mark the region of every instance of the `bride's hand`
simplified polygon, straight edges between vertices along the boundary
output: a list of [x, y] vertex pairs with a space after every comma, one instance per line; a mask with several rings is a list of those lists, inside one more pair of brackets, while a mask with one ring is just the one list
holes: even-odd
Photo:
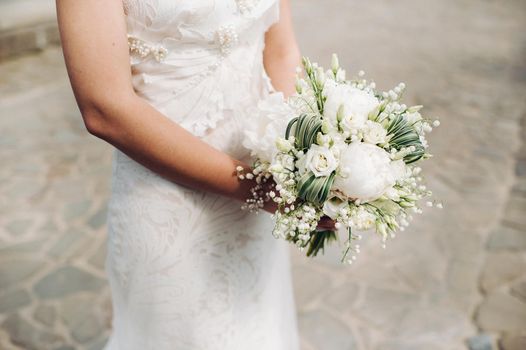
[[[318, 231], [336, 230], [335, 225], [335, 221], [327, 216], [323, 215], [320, 219], [318, 223], [318, 225], [316, 229]], [[270, 201], [265, 204], [264, 210], [272, 214], [278, 209], [278, 205], [274, 202]]]
[[316, 229], [318, 231], [325, 231], [329, 230], [336, 231], [335, 225], [335, 221], [329, 217], [324, 215], [321, 218]]

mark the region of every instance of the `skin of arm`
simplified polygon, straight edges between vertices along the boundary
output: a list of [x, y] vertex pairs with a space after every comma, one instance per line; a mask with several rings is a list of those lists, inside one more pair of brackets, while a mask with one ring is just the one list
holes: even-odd
[[[209, 145], [163, 115], [134, 92], [131, 77], [126, 23], [122, 0], [92, 0], [88, 1], [56, 0], [57, 12], [60, 33], [66, 65], [75, 97], [87, 129], [91, 134], [106, 141], [149, 169], [174, 182], [189, 187], [217, 193], [235, 199], [243, 201], [250, 196], [250, 190], [255, 184], [249, 180], [238, 181], [235, 170], [238, 165], [249, 170], [248, 165]], [[288, 57], [284, 52], [282, 39], [274, 39], [280, 32], [277, 25], [265, 36], [269, 43], [264, 56], [276, 60], [280, 57]], [[273, 75], [277, 85], [286, 89], [289, 83], [293, 87], [293, 82]], [[272, 213], [277, 206], [270, 201], [264, 209]], [[273, 42], [277, 42], [280, 49], [275, 52]], [[272, 63], [266, 62], [265, 66], [281, 64], [276, 61]]]
[[280, 20], [269, 29], [265, 36], [265, 48], [263, 53], [264, 65], [265, 69], [271, 80], [272, 84], [276, 90], [283, 92], [285, 96], [291, 96], [295, 91], [296, 69], [301, 63], [301, 56], [294, 33], [291, 15], [290, 5], [288, 0], [280, 0]]

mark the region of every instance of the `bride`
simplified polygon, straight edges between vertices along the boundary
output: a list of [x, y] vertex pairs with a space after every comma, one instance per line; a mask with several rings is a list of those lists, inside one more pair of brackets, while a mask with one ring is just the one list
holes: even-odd
[[[287, 244], [272, 237], [272, 220], [268, 214], [255, 214], [239, 209], [248, 196], [254, 180], [238, 181], [236, 167], [248, 169], [251, 162], [250, 152], [242, 146], [243, 123], [251, 118], [250, 108], [275, 89], [287, 95], [293, 94], [295, 69], [300, 58], [292, 27], [288, 0], [106, 0], [76, 1], [57, 0], [58, 19], [66, 64], [77, 102], [88, 132], [114, 145], [112, 184], [108, 215], [108, 250], [106, 266], [113, 302], [113, 329], [106, 350], [163, 349], [221, 350], [238, 349], [293, 350], [299, 348]], [[333, 228], [333, 222], [324, 217], [319, 224], [320, 229]], [[263, 210], [274, 212], [275, 205], [268, 202]]]

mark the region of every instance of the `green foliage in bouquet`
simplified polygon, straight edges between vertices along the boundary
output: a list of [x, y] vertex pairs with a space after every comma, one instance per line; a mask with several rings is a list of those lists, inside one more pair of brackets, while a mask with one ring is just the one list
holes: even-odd
[[[287, 126], [285, 136], [287, 140], [293, 134], [295, 141], [295, 147], [299, 150], [306, 152], [316, 140], [318, 133], [321, 132], [322, 124], [322, 117], [316, 114], [303, 114], [298, 117], [292, 119]], [[326, 201], [335, 178], [335, 172], [328, 176], [317, 177], [311, 172], [307, 172], [302, 176], [298, 182], [298, 194], [300, 198], [318, 205], [322, 205]]]
[[323, 94], [324, 80], [324, 73], [322, 67], [313, 66], [311, 62], [307, 57], [303, 57], [302, 62], [303, 67], [308, 80], [309, 81], [315, 97], [318, 111], [322, 116], [324, 112], [324, 104], [326, 99]]
[[320, 115], [312, 114], [303, 114], [298, 117], [292, 119], [288, 124], [286, 129], [285, 138], [288, 140], [292, 132], [295, 139], [295, 145], [298, 150], [307, 151], [310, 147], [316, 140], [318, 132], [320, 132], [322, 127], [322, 118]]
[[407, 165], [413, 163], [421, 159], [425, 154], [425, 149], [421, 142], [418, 134], [413, 125], [407, 122], [403, 115], [396, 115], [389, 123], [387, 127], [387, 134], [389, 137], [389, 144], [394, 147], [399, 151], [403, 149], [413, 149], [404, 157], [404, 161]]
[[324, 251], [325, 245], [333, 241], [338, 241], [337, 233], [331, 230], [327, 230], [325, 231], [316, 231], [312, 232], [307, 251], [307, 257], [315, 257], [320, 251]]
[[[346, 228], [348, 235], [341, 261], [351, 263], [357, 256], [346, 257], [351, 253], [359, 253], [359, 244], [354, 243], [363, 237], [353, 232], [374, 229], [382, 238], [383, 246], [389, 237], [394, 237], [394, 232], [408, 226], [412, 217], [407, 210], [417, 213], [423, 212], [416, 202], [431, 195], [431, 191], [421, 184], [420, 168], [413, 163], [432, 156], [426, 153], [427, 145], [425, 135], [440, 123], [423, 118], [418, 111], [422, 106], [408, 107], [400, 101], [405, 88], [403, 83], [388, 91], [380, 93], [375, 89], [376, 85], [362, 78], [365, 73], [358, 73], [359, 78], [348, 80], [344, 70], [340, 68], [337, 56], [333, 55], [331, 69], [327, 70], [303, 57], [304, 78], [300, 78], [301, 69], [296, 84], [296, 94], [287, 103], [291, 108], [287, 118], [294, 116], [287, 124], [284, 137], [277, 138], [278, 156], [268, 164], [258, 167], [253, 176], [260, 179], [270, 174], [277, 180], [276, 191], [268, 195], [278, 203], [283, 212], [278, 210], [274, 215], [276, 222], [273, 232], [274, 236], [283, 238], [306, 250], [307, 257], [314, 257], [333, 241], [337, 241], [342, 233], [339, 228]], [[316, 230], [323, 216], [330, 216], [336, 223], [333, 230]], [[441, 208], [442, 204], [428, 201], [425, 205]], [[257, 195], [249, 204], [256, 206], [261, 203]], [[338, 189], [332, 189], [335, 181], [339, 182]], [[365, 191], [355, 191], [358, 186], [364, 187]], [[346, 196], [346, 190], [357, 198]], [[350, 178], [344, 174], [354, 172]], [[359, 167], [361, 160], [365, 163], [363, 167]]]
[[335, 177], [335, 172], [331, 173], [329, 176], [317, 177], [311, 172], [306, 172], [300, 179], [297, 184], [298, 188], [298, 194], [300, 198], [309, 202], [313, 203], [317, 205], [322, 205], [327, 199]]

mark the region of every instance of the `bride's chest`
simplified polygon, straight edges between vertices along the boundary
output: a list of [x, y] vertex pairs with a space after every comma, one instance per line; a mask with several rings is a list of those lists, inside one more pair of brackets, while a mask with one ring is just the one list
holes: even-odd
[[278, 2], [280, 0], [123, 0], [128, 19], [140, 24], [146, 29], [154, 30], [165, 30], [168, 28], [178, 29], [180, 35], [184, 35], [186, 30], [188, 34], [197, 34], [200, 32], [205, 32], [219, 25], [244, 24], [251, 22], [257, 21], [260, 16], [270, 4]]

